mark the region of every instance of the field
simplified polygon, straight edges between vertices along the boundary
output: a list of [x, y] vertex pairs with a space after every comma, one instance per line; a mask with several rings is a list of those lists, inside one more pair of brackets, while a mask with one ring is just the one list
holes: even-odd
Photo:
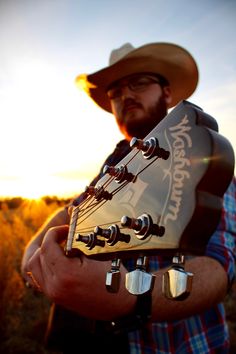
[[24, 247], [34, 233], [52, 212], [64, 203], [64, 201], [60, 201], [55, 198], [46, 198], [39, 201], [30, 201], [16, 198], [1, 202], [0, 221], [0, 316], [1, 320], [0, 325], [0, 353], [11, 354], [40, 354], [49, 353], [43, 346], [44, 335], [46, 327], [48, 312], [50, 304], [44, 296], [35, 292], [31, 289], [26, 288], [20, 273], [20, 265]]
[[[9, 200], [0, 201], [0, 320], [0, 353], [9, 354], [58, 354], [58, 353], [46, 350], [43, 343], [50, 303], [42, 294], [36, 293], [31, 289], [26, 288], [20, 273], [20, 265], [23, 252], [25, 245], [34, 233], [42, 224], [51, 213], [68, 201], [55, 198], [44, 198], [38, 201], [31, 201], [18, 198], [14, 198]], [[232, 353], [236, 353], [236, 284], [234, 284], [232, 290], [225, 300], [228, 323], [230, 328]]]

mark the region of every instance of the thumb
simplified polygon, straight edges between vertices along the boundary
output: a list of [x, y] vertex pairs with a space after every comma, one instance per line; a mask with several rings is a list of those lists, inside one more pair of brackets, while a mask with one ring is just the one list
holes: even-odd
[[55, 243], [61, 244], [62, 242], [66, 240], [68, 235], [69, 227], [68, 225], [63, 225], [59, 226], [56, 226], [49, 229], [46, 233], [44, 239], [42, 243], [42, 247], [47, 247], [48, 244]]

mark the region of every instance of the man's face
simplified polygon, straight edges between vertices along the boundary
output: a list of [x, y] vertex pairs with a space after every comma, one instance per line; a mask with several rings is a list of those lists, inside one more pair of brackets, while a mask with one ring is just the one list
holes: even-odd
[[112, 85], [108, 91], [108, 96], [110, 99], [112, 110], [120, 130], [129, 141], [132, 137], [143, 138], [164, 118], [167, 113], [167, 108], [171, 100], [171, 96], [169, 86], [162, 87], [159, 82], [157, 77], [155, 75], [143, 74], [135, 74], [122, 79]]

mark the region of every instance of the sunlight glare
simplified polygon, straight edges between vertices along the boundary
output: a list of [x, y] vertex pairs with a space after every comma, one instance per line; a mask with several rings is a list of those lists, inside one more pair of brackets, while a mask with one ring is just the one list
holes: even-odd
[[[76, 87], [73, 75], [71, 78], [66, 72], [59, 73], [47, 63], [35, 60], [18, 62], [8, 90], [4, 91], [4, 97], [0, 110], [0, 114], [4, 119], [4, 130], [0, 131], [0, 150], [8, 152], [2, 156], [2, 174], [4, 181], [0, 183], [0, 195], [22, 196], [29, 198], [36, 198], [46, 195], [77, 195], [92, 179], [98, 172], [102, 163], [120, 139], [121, 134], [114, 128], [115, 124], [109, 114], [98, 108], [87, 95]], [[67, 171], [77, 171], [76, 177], [68, 175], [62, 178], [58, 175]], [[95, 129], [99, 124], [99, 132]], [[12, 117], [16, 118], [13, 123]]]

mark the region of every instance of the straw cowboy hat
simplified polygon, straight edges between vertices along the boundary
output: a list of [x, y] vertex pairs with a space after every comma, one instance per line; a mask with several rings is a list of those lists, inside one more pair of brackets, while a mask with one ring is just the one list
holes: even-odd
[[180, 101], [188, 98], [195, 91], [198, 81], [198, 69], [195, 61], [189, 52], [177, 45], [170, 43], [161, 42], [144, 45], [138, 48], [134, 48], [130, 43], [126, 43], [121, 47], [111, 52], [110, 58], [108, 66], [94, 73], [88, 75], [84, 74], [77, 76], [76, 80], [76, 84], [83, 88], [98, 105], [106, 111], [111, 112], [111, 108], [109, 99], [106, 93], [108, 86], [112, 83], [126, 76], [137, 73], [152, 73], [161, 75], [168, 80], [172, 94], [172, 101], [169, 108], [174, 106]]

